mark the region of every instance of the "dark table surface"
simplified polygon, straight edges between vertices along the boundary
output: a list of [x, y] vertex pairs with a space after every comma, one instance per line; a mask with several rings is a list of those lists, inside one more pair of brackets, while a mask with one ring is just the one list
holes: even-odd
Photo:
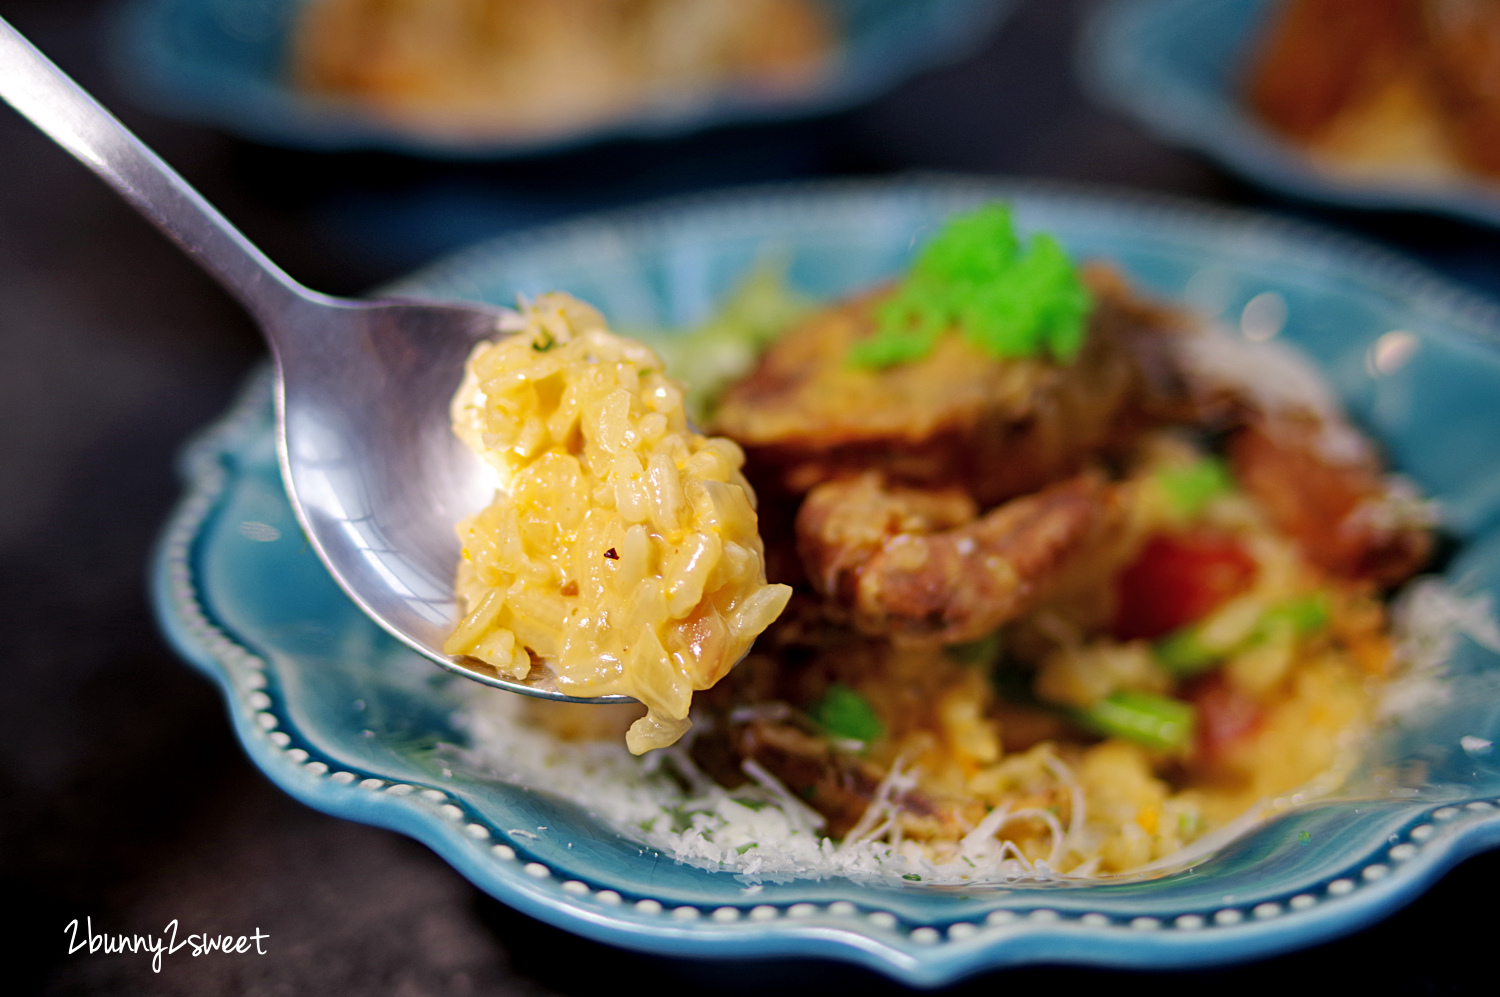
[[[178, 490], [172, 457], [187, 436], [220, 412], [264, 350], [250, 322], [221, 291], [107, 189], [7, 109], [0, 113], [0, 649], [6, 686], [0, 704], [0, 899], [23, 928], [5, 929], [6, 969], [25, 992], [211, 994], [587, 994], [633, 980], [691, 991], [809, 992], [853, 985], [873, 994], [900, 989], [864, 971], [829, 963], [750, 967], [652, 958], [588, 942], [519, 915], [481, 893], [424, 847], [396, 834], [319, 815], [279, 793], [241, 755], [215, 690], [176, 658], [154, 627], [143, 582], [149, 548]], [[1482, 288], [1500, 275], [1497, 233], [1416, 215], [1372, 217], [1283, 203], [1089, 105], [1072, 79], [1071, 46], [1090, 2], [1031, 0], [975, 56], [911, 82], [866, 108], [819, 122], [721, 132], [660, 145], [629, 143], [528, 162], [446, 165], [380, 155], [319, 156], [260, 147], [134, 109], [107, 68], [109, 4], [98, 0], [0, 0], [0, 12], [106, 103], [295, 277], [326, 292], [357, 294], [456, 244], [510, 227], [690, 189], [790, 177], [934, 169], [1061, 178], [1162, 191], [1313, 218], [1385, 241]], [[1254, 964], [1183, 973], [1117, 973], [1040, 966], [973, 979], [956, 990], [975, 993], [1043, 986], [1180, 993], [1328, 988], [1434, 994], [1495, 992], [1494, 934], [1500, 853], [1469, 859], [1401, 913], [1346, 939]], [[156, 931], [175, 917], [188, 930], [268, 933], [267, 953], [170, 959], [154, 974], [147, 955], [67, 954], [66, 925], [76, 917], [102, 931]]]

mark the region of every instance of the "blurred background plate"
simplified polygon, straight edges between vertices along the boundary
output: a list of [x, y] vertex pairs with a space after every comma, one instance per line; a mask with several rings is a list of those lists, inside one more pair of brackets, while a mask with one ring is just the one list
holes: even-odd
[[1252, 117], [1242, 99], [1247, 59], [1276, 0], [1114, 0], [1103, 5], [1083, 32], [1077, 59], [1082, 80], [1096, 99], [1130, 114], [1165, 139], [1203, 152], [1250, 180], [1286, 194], [1361, 209], [1432, 211], [1489, 225], [1500, 225], [1500, 185], [1470, 180], [1427, 186], [1344, 177], [1319, 169], [1302, 149], [1285, 141]]
[[[936, 985], [987, 969], [1041, 962], [1163, 969], [1249, 959], [1310, 945], [1370, 923], [1417, 896], [1460, 859], [1500, 843], [1500, 757], [1472, 747], [1500, 740], [1500, 656], [1460, 639], [1446, 681], [1447, 699], [1383, 731], [1364, 772], [1334, 797], [1299, 807], [1247, 834], [1191, 870], [1152, 880], [948, 890], [843, 880], [748, 884], [732, 874], [682, 866], [608, 828], [577, 804], [493, 779], [444, 748], [467, 737], [453, 717], [467, 695], [503, 695], [452, 678], [390, 639], [341, 594], [300, 536], [277, 473], [269, 377], [262, 371], [233, 410], [183, 454], [187, 492], [159, 542], [152, 587], [158, 618], [177, 649], [220, 685], [243, 748], [268, 777], [294, 797], [330, 814], [411, 834], [505, 904], [586, 937], [654, 953], [715, 959], [821, 957], [858, 962], [912, 984]], [[796, 185], [688, 198], [507, 236], [456, 255], [393, 286], [400, 293], [507, 303], [517, 294], [563, 288], [598, 304], [619, 326], [680, 326], [701, 320], [767, 252], [786, 260], [792, 286], [818, 299], [839, 296], [899, 272], [921, 240], [951, 214], [997, 198], [1013, 202], [1019, 227], [1053, 231], [1074, 255], [1115, 261], [1145, 293], [1184, 302], [1209, 319], [1234, 324], [1253, 298], [1279, 294], [1287, 317], [1282, 335], [1313, 358], [1355, 417], [1384, 444], [1396, 466], [1443, 503], [1460, 548], [1445, 570], [1450, 579], [1495, 593], [1500, 579], [1500, 311], [1392, 254], [1316, 228], [1179, 201], [1050, 186], [936, 178]]]
[[370, 149], [433, 157], [485, 159], [555, 152], [609, 139], [672, 137], [711, 127], [813, 116], [845, 109], [872, 98], [918, 72], [960, 58], [978, 46], [1011, 10], [1014, 0], [815, 0], [829, 11], [837, 35], [832, 74], [800, 94], [770, 100], [727, 91], [722, 96], [683, 108], [632, 115], [571, 132], [538, 138], [449, 140], [418, 134], [359, 111], [297, 92], [288, 83], [287, 53], [293, 18], [304, 0], [129, 0], [121, 10], [113, 53], [120, 77], [138, 101], [159, 113], [209, 125], [257, 142], [322, 151]]

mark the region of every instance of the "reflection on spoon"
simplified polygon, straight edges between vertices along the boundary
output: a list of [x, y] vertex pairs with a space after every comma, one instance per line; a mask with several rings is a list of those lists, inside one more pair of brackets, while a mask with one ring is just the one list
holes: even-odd
[[448, 406], [473, 345], [498, 334], [498, 311], [482, 305], [393, 300], [357, 302], [319, 294], [300, 285], [272, 263], [164, 162], [13, 29], [0, 19], [0, 96], [101, 177], [184, 249], [250, 311], [269, 341], [278, 372], [276, 395], [281, 465], [290, 500], [314, 549], [345, 592], [385, 630], [441, 666], [485, 684], [543, 698], [587, 702], [627, 701], [623, 695], [579, 699], [559, 692], [546, 672], [526, 681], [509, 680], [478, 660], [444, 654], [441, 647], [458, 617], [452, 586], [460, 551], [453, 525], [489, 500], [491, 487], [482, 463], [450, 432]]

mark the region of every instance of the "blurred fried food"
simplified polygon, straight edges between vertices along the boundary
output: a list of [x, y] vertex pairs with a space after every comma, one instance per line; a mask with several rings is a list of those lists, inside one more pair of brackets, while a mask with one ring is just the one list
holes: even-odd
[[820, 6], [807, 0], [315, 0], [307, 5], [295, 36], [293, 60], [295, 82], [311, 93], [354, 100], [382, 115], [423, 131], [463, 136], [538, 135], [568, 131], [655, 106], [671, 106], [703, 100], [721, 89], [736, 88], [772, 94], [797, 90], [814, 82], [832, 46], [832, 28]]
[[1333, 575], [1391, 586], [1411, 576], [1429, 559], [1433, 544], [1430, 521], [1419, 504], [1400, 501], [1372, 450], [1335, 459], [1317, 444], [1321, 428], [1313, 418], [1260, 418], [1251, 419], [1229, 442], [1229, 455], [1236, 479], [1261, 504], [1272, 524], [1299, 543], [1308, 559]]
[[1275, 14], [1252, 64], [1248, 88], [1249, 104], [1265, 122], [1329, 162], [1357, 174], [1409, 180], [1448, 180], [1468, 171], [1500, 177], [1500, 3], [1495, 0], [1287, 0]]

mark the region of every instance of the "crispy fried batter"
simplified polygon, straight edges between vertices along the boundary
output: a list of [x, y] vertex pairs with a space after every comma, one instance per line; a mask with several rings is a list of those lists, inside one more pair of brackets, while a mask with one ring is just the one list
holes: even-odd
[[1297, 541], [1309, 559], [1334, 575], [1392, 586], [1408, 578], [1422, 566], [1432, 551], [1432, 537], [1424, 521], [1403, 512], [1401, 501], [1393, 497], [1372, 450], [1337, 461], [1318, 445], [1323, 427], [1311, 416], [1304, 418], [1255, 419], [1234, 435], [1228, 448], [1236, 479], [1263, 506], [1274, 525]]
[[1427, 36], [1430, 44], [1434, 83], [1447, 112], [1449, 133], [1467, 165], [1494, 178], [1500, 175], [1500, 72], [1500, 6], [1485, 0], [1450, 0], [1425, 5]]
[[797, 519], [797, 541], [809, 576], [818, 590], [850, 611], [855, 625], [864, 632], [948, 643], [977, 639], [1033, 607], [1076, 560], [1106, 538], [1120, 511], [1112, 488], [1097, 475], [1089, 472], [1000, 506], [978, 519], [972, 502], [959, 492], [930, 492], [888, 485], [876, 471], [853, 478], [821, 484], [806, 497]]
[[880, 469], [892, 482], [925, 487], [961, 486], [983, 507], [1034, 490], [1078, 471], [1089, 458], [1141, 423], [1144, 410], [1169, 403], [1182, 389], [1162, 342], [1173, 323], [1171, 314], [1131, 299], [1122, 281], [1110, 271], [1096, 267], [1084, 275], [1098, 302], [1082, 354], [1069, 366], [1040, 359], [997, 359], [958, 335], [942, 336], [931, 354], [919, 360], [878, 370], [849, 363], [850, 345], [874, 330], [873, 308], [888, 292], [867, 295], [820, 312], [787, 334], [763, 356], [755, 372], [725, 393], [714, 428], [745, 446], [752, 464], [777, 467], [781, 486], [798, 495], [822, 482], [868, 469]]
[[1286, 0], [1272, 16], [1265, 38], [1251, 68], [1247, 94], [1251, 107], [1270, 125], [1293, 139], [1358, 157], [1411, 145], [1411, 136], [1430, 136], [1439, 145], [1424, 154], [1455, 158], [1471, 168], [1494, 177], [1500, 173], [1500, 6], [1489, 0]]

